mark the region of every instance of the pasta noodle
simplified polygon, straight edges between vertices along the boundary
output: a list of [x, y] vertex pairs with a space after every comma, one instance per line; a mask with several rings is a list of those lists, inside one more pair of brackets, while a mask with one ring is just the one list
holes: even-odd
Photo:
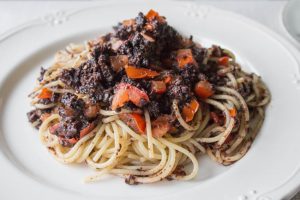
[[[80, 92], [59, 79], [64, 70], [75, 70], [92, 61], [93, 56], [94, 40], [81, 45], [77, 44], [71, 44], [56, 54], [54, 64], [45, 71], [42, 80], [29, 96], [32, 100], [31, 104], [39, 111], [43, 113], [39, 118], [32, 121], [32, 125], [39, 128], [40, 139], [58, 161], [65, 163], [84, 163], [97, 171], [94, 175], [86, 177], [85, 182], [99, 181], [104, 174], [111, 174], [124, 177], [127, 184], [151, 183], [166, 179], [189, 180], [195, 178], [200, 168], [196, 157], [200, 154], [206, 154], [214, 161], [224, 165], [229, 165], [240, 159], [246, 154], [257, 134], [264, 120], [265, 109], [271, 98], [270, 93], [260, 77], [254, 74], [249, 74], [241, 70], [235, 60], [235, 56], [230, 50], [212, 47], [208, 48], [204, 55], [201, 65], [215, 65], [219, 66], [214, 72], [223, 82], [217, 82], [213, 88], [214, 92], [206, 97], [198, 98], [195, 111], [189, 120], [187, 113], [192, 106], [185, 108], [179, 100], [174, 98], [171, 103], [172, 117], [163, 115], [165, 121], [155, 121], [147, 107], [140, 109], [131, 109], [127, 107], [116, 109], [109, 109], [101, 104], [100, 108], [91, 106], [84, 111], [84, 115], [91, 116], [94, 120], [81, 128], [79, 138], [59, 135], [56, 131], [63, 119], [61, 111], [75, 115], [76, 109], [70, 109], [58, 110], [62, 103], [55, 101], [46, 104], [41, 98], [49, 99], [56, 95], [72, 94], [76, 98], [86, 103], [90, 100], [90, 96], [84, 92]], [[145, 124], [141, 123], [141, 127], [146, 130], [142, 134], [140, 128], [133, 123], [129, 116], [135, 116], [137, 120], [144, 119]], [[174, 134], [168, 126], [171, 122], [177, 124], [178, 133]], [[136, 100], [132, 93], [126, 94], [126, 98], [131, 99], [133, 104]], [[126, 89], [130, 88], [133, 92], [138, 86], [126, 85]], [[188, 173], [186, 166], [192, 166]], [[222, 57], [216, 55], [217, 49]], [[219, 60], [224, 58], [225, 54], [225, 61]], [[90, 77], [95, 80], [98, 77]], [[144, 102], [148, 98], [144, 97]], [[73, 131], [72, 126], [69, 131]]]

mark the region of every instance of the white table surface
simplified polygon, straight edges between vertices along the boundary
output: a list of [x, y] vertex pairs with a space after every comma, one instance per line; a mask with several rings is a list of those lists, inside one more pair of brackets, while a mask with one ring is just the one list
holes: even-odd
[[[93, 1], [0, 1], [0, 35], [6, 32], [10, 29], [14, 27], [18, 26], [30, 20], [45, 16], [46, 14], [53, 13], [63, 10], [67, 10], [79, 7], [90, 6], [94, 4], [99, 4], [99, 2]], [[300, 44], [298, 43], [288, 35], [282, 23], [281, 18], [281, 14], [284, 7], [288, 0], [230, 0], [208, 1], [198, 0], [197, 3], [202, 4], [206, 4], [214, 6], [241, 14], [257, 21], [263, 24], [276, 32], [284, 37], [294, 45], [300, 52]], [[295, 200], [300, 200], [300, 192], [292, 199]]]

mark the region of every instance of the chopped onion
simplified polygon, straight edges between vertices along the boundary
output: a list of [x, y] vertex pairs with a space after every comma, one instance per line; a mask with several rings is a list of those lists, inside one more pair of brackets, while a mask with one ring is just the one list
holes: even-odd
[[154, 42], [155, 40], [151, 37], [143, 33], [140, 34], [145, 38], [143, 39], [145, 39], [150, 42]]
[[111, 65], [112, 65], [114, 71], [119, 72], [124, 66], [128, 64], [128, 57], [125, 55], [119, 55], [115, 56], [110, 56]]
[[123, 41], [115, 38], [111, 38], [111, 43], [110, 41], [112, 49], [115, 51], [122, 45]]

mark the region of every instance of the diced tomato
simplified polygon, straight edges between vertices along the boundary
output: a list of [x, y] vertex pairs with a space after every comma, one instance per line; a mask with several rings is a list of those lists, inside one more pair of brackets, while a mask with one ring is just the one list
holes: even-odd
[[153, 137], [161, 137], [163, 136], [170, 131], [172, 127], [170, 121], [172, 121], [172, 116], [168, 115], [164, 115], [160, 116], [155, 120], [152, 123], [152, 133]]
[[129, 94], [128, 90], [130, 89], [127, 88], [121, 88], [117, 90], [113, 98], [112, 103], [112, 110], [114, 110], [125, 105], [125, 103], [126, 103], [130, 100], [129, 98]]
[[213, 95], [214, 91], [213, 93], [213, 89], [212, 85], [207, 81], [205, 80], [203, 81], [199, 81], [196, 85], [194, 90], [197, 95], [202, 98], [205, 99]]
[[58, 123], [54, 124], [53, 126], [49, 127], [49, 131], [50, 133], [55, 135], [56, 130], [59, 128], [60, 124]]
[[194, 117], [194, 115], [195, 115], [199, 108], [199, 104], [197, 100], [195, 99], [192, 100], [192, 101], [184, 106], [182, 111], [183, 117], [184, 117], [186, 122], [192, 121]]
[[229, 57], [225, 56], [224, 57], [220, 57], [218, 60], [218, 63], [221, 65], [227, 65], [229, 60]]
[[177, 51], [177, 57], [176, 57], [178, 64], [179, 67], [182, 68], [187, 64], [196, 64], [196, 63], [193, 57], [191, 49], [181, 49]]
[[149, 101], [149, 98], [147, 94], [143, 91], [134, 86], [131, 85], [127, 83], [119, 83], [121, 84], [117, 85], [115, 94], [113, 98], [112, 105], [112, 110], [114, 110], [125, 105], [128, 101], [130, 101], [134, 104], [139, 107], [142, 107], [145, 103]]
[[130, 90], [129, 91], [129, 100], [134, 104], [139, 107], [141, 107], [145, 105], [145, 103], [149, 102], [149, 98], [147, 94], [143, 91], [134, 86], [131, 86]]
[[160, 14], [152, 9], [150, 9], [148, 13], [146, 15], [146, 19], [151, 22], [152, 21], [156, 19], [161, 23], [165, 22], [165, 19], [159, 15]]
[[82, 138], [83, 137], [89, 133], [95, 128], [95, 124], [94, 123], [90, 123], [87, 127], [83, 128], [80, 132], [80, 138]]
[[71, 139], [66, 139], [70, 144], [74, 144], [78, 142], [78, 139], [74, 138], [69, 138]]
[[126, 114], [121, 114], [119, 115], [121, 120], [123, 121], [135, 131], [141, 134], [145, 134], [146, 124], [145, 120], [143, 116], [137, 113], [124, 113]]
[[50, 115], [50, 113], [43, 113], [40, 117], [41, 122], [42, 121], [45, 121]]
[[148, 69], [144, 68], [138, 68], [133, 66], [127, 65], [126, 64], [125, 69], [126, 73], [128, 77], [134, 79], [149, 78], [153, 78], [159, 75], [159, 73], [153, 70]]
[[164, 79], [164, 81], [167, 85], [168, 84], [172, 81], [172, 79], [171, 75], [167, 75]]
[[158, 12], [157, 12], [152, 9], [150, 9], [148, 13], [146, 15], [147, 20], [151, 21], [155, 19], [155, 18], [159, 16]]
[[86, 104], [86, 106], [84, 110], [84, 115], [88, 118], [93, 118], [97, 116], [99, 111], [99, 106], [96, 104]]
[[46, 88], [43, 88], [39, 95], [38, 96], [39, 99], [50, 99], [52, 97], [53, 93], [52, 91]]
[[237, 113], [236, 109], [234, 108], [230, 109], [229, 108], [229, 113], [231, 117], [235, 117]]
[[162, 81], [151, 81], [151, 88], [153, 92], [159, 94], [164, 94], [162, 93], [166, 92], [166, 84]]

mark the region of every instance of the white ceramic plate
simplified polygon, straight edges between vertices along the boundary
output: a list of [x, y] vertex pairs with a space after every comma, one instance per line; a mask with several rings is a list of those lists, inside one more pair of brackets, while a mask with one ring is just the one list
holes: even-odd
[[[0, 131], [0, 199], [51, 199], [134, 199], [197, 199], [201, 198], [207, 200], [225, 199], [229, 200], [238, 199], [242, 200], [251, 199], [279, 199], [288, 197], [294, 193], [300, 185], [300, 162], [299, 158], [300, 146], [299, 121], [300, 84], [299, 63], [295, 58], [300, 55], [294, 48], [277, 35], [264, 27], [244, 17], [210, 7], [194, 5], [190, 3], [178, 2], [131, 1], [131, 3], [101, 2], [94, 6], [71, 11], [61, 12], [35, 20], [15, 29], [0, 37], [0, 64], [1, 68], [0, 77]], [[123, 180], [116, 177], [106, 177], [103, 181], [92, 184], [85, 184], [81, 181], [86, 175], [90, 175], [94, 172], [85, 166], [67, 166], [56, 162], [41, 144], [36, 131], [31, 128], [26, 118], [26, 112], [30, 109], [27, 95], [31, 90], [38, 75], [39, 67], [49, 65], [53, 58], [54, 53], [71, 42], [80, 42], [104, 33], [111, 29], [112, 25], [123, 19], [136, 16], [139, 11], [147, 12], [151, 7], [167, 17], [168, 22], [185, 35], [193, 35], [198, 42], [208, 45], [215, 43], [232, 50], [237, 56], [239, 61], [245, 69], [259, 74], [270, 88], [272, 95], [272, 101], [267, 110], [267, 117], [260, 133], [245, 157], [235, 164], [229, 167], [220, 166], [205, 158], [201, 158], [199, 175], [195, 180], [184, 182], [175, 181], [146, 185], [130, 186], [125, 184]]]
[[288, 1], [283, 10], [282, 15], [282, 19], [284, 26], [289, 34], [299, 43], [300, 41], [300, 22], [299, 24], [300, 16], [300, 11], [299, 13], [300, 7], [300, 1], [296, 0], [291, 0], [289, 1]]

